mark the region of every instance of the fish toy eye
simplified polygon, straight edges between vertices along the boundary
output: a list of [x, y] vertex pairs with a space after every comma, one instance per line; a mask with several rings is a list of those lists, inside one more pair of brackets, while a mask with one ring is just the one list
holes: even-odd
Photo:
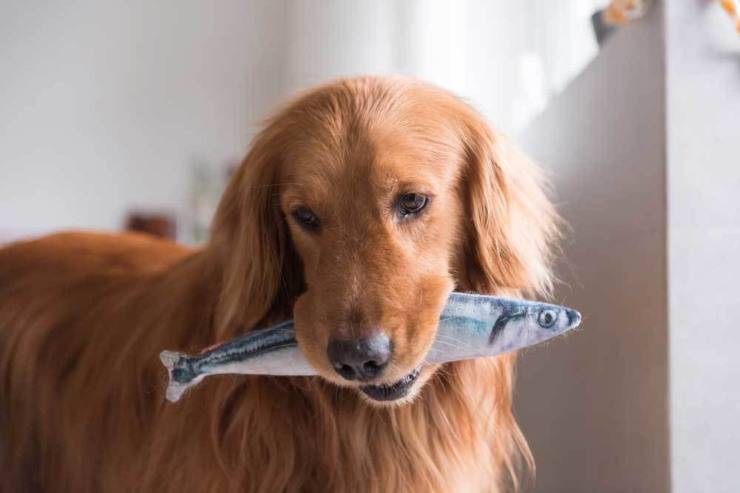
[[538, 322], [540, 326], [544, 328], [548, 328], [552, 327], [557, 319], [557, 314], [555, 310], [549, 309], [543, 309], [538, 316]]

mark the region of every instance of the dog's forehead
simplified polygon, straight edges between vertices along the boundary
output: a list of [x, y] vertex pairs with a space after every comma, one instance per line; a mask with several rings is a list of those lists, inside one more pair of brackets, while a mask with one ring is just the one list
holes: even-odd
[[309, 202], [319, 203], [340, 191], [357, 195], [370, 193], [376, 196], [395, 193], [405, 188], [431, 192], [453, 180], [461, 160], [461, 141], [448, 126], [426, 121], [413, 122], [405, 121], [373, 121], [361, 126], [357, 125], [345, 129], [341, 132], [318, 132], [294, 144], [285, 162], [282, 174], [283, 190], [292, 195], [299, 195]]

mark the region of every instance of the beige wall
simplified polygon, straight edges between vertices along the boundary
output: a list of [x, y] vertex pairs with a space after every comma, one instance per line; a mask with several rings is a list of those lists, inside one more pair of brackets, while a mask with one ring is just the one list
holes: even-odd
[[572, 229], [568, 234], [559, 271], [564, 284], [556, 293], [556, 299], [582, 310], [584, 321], [580, 332], [522, 353], [516, 401], [517, 412], [538, 464], [535, 491], [551, 493], [666, 492], [669, 488], [666, 250], [665, 126], [662, 18], [660, 9], [653, 9], [649, 18], [616, 34], [599, 56], [520, 138], [525, 148], [552, 173], [560, 208]]

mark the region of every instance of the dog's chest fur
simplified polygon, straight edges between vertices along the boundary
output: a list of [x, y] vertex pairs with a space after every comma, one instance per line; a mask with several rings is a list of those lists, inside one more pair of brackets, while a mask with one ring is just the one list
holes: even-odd
[[[431, 382], [416, 402], [399, 408], [374, 408], [364, 402], [351, 390], [339, 389], [314, 378], [238, 378], [242, 381], [220, 382], [195, 391], [185, 400], [179, 414], [187, 416], [209, 401], [210, 427], [191, 431], [188, 439], [172, 437], [183, 447], [202, 451], [205, 446], [219, 467], [209, 460], [179, 465], [188, 468], [193, 477], [211, 477], [211, 484], [221, 484], [225, 490], [254, 491], [445, 491], [496, 491], [501, 473], [498, 468], [501, 458], [495, 434], [495, 413], [472, 414], [457, 392], [450, 392], [439, 382]], [[229, 394], [220, 405], [210, 399]], [[184, 451], [183, 455], [194, 457], [198, 455]], [[182, 484], [187, 489], [187, 477]]]

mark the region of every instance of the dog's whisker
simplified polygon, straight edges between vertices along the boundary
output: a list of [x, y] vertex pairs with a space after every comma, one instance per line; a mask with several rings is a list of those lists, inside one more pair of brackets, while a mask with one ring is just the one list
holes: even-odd
[[301, 184], [297, 182], [283, 182], [279, 183], [276, 183], [256, 185], [247, 185], [243, 188], [251, 190], [257, 190], [267, 188], [276, 188], [293, 185], [294, 186], [300, 186]]
[[459, 349], [463, 347], [459, 345], [449, 341], [438, 338], [436, 343], [443, 345], [452, 349]]
[[452, 349], [463, 349], [466, 347], [462, 345], [459, 342], [452, 339], [448, 339], [443, 337], [439, 337], [436, 339], [436, 343], [443, 345]]

